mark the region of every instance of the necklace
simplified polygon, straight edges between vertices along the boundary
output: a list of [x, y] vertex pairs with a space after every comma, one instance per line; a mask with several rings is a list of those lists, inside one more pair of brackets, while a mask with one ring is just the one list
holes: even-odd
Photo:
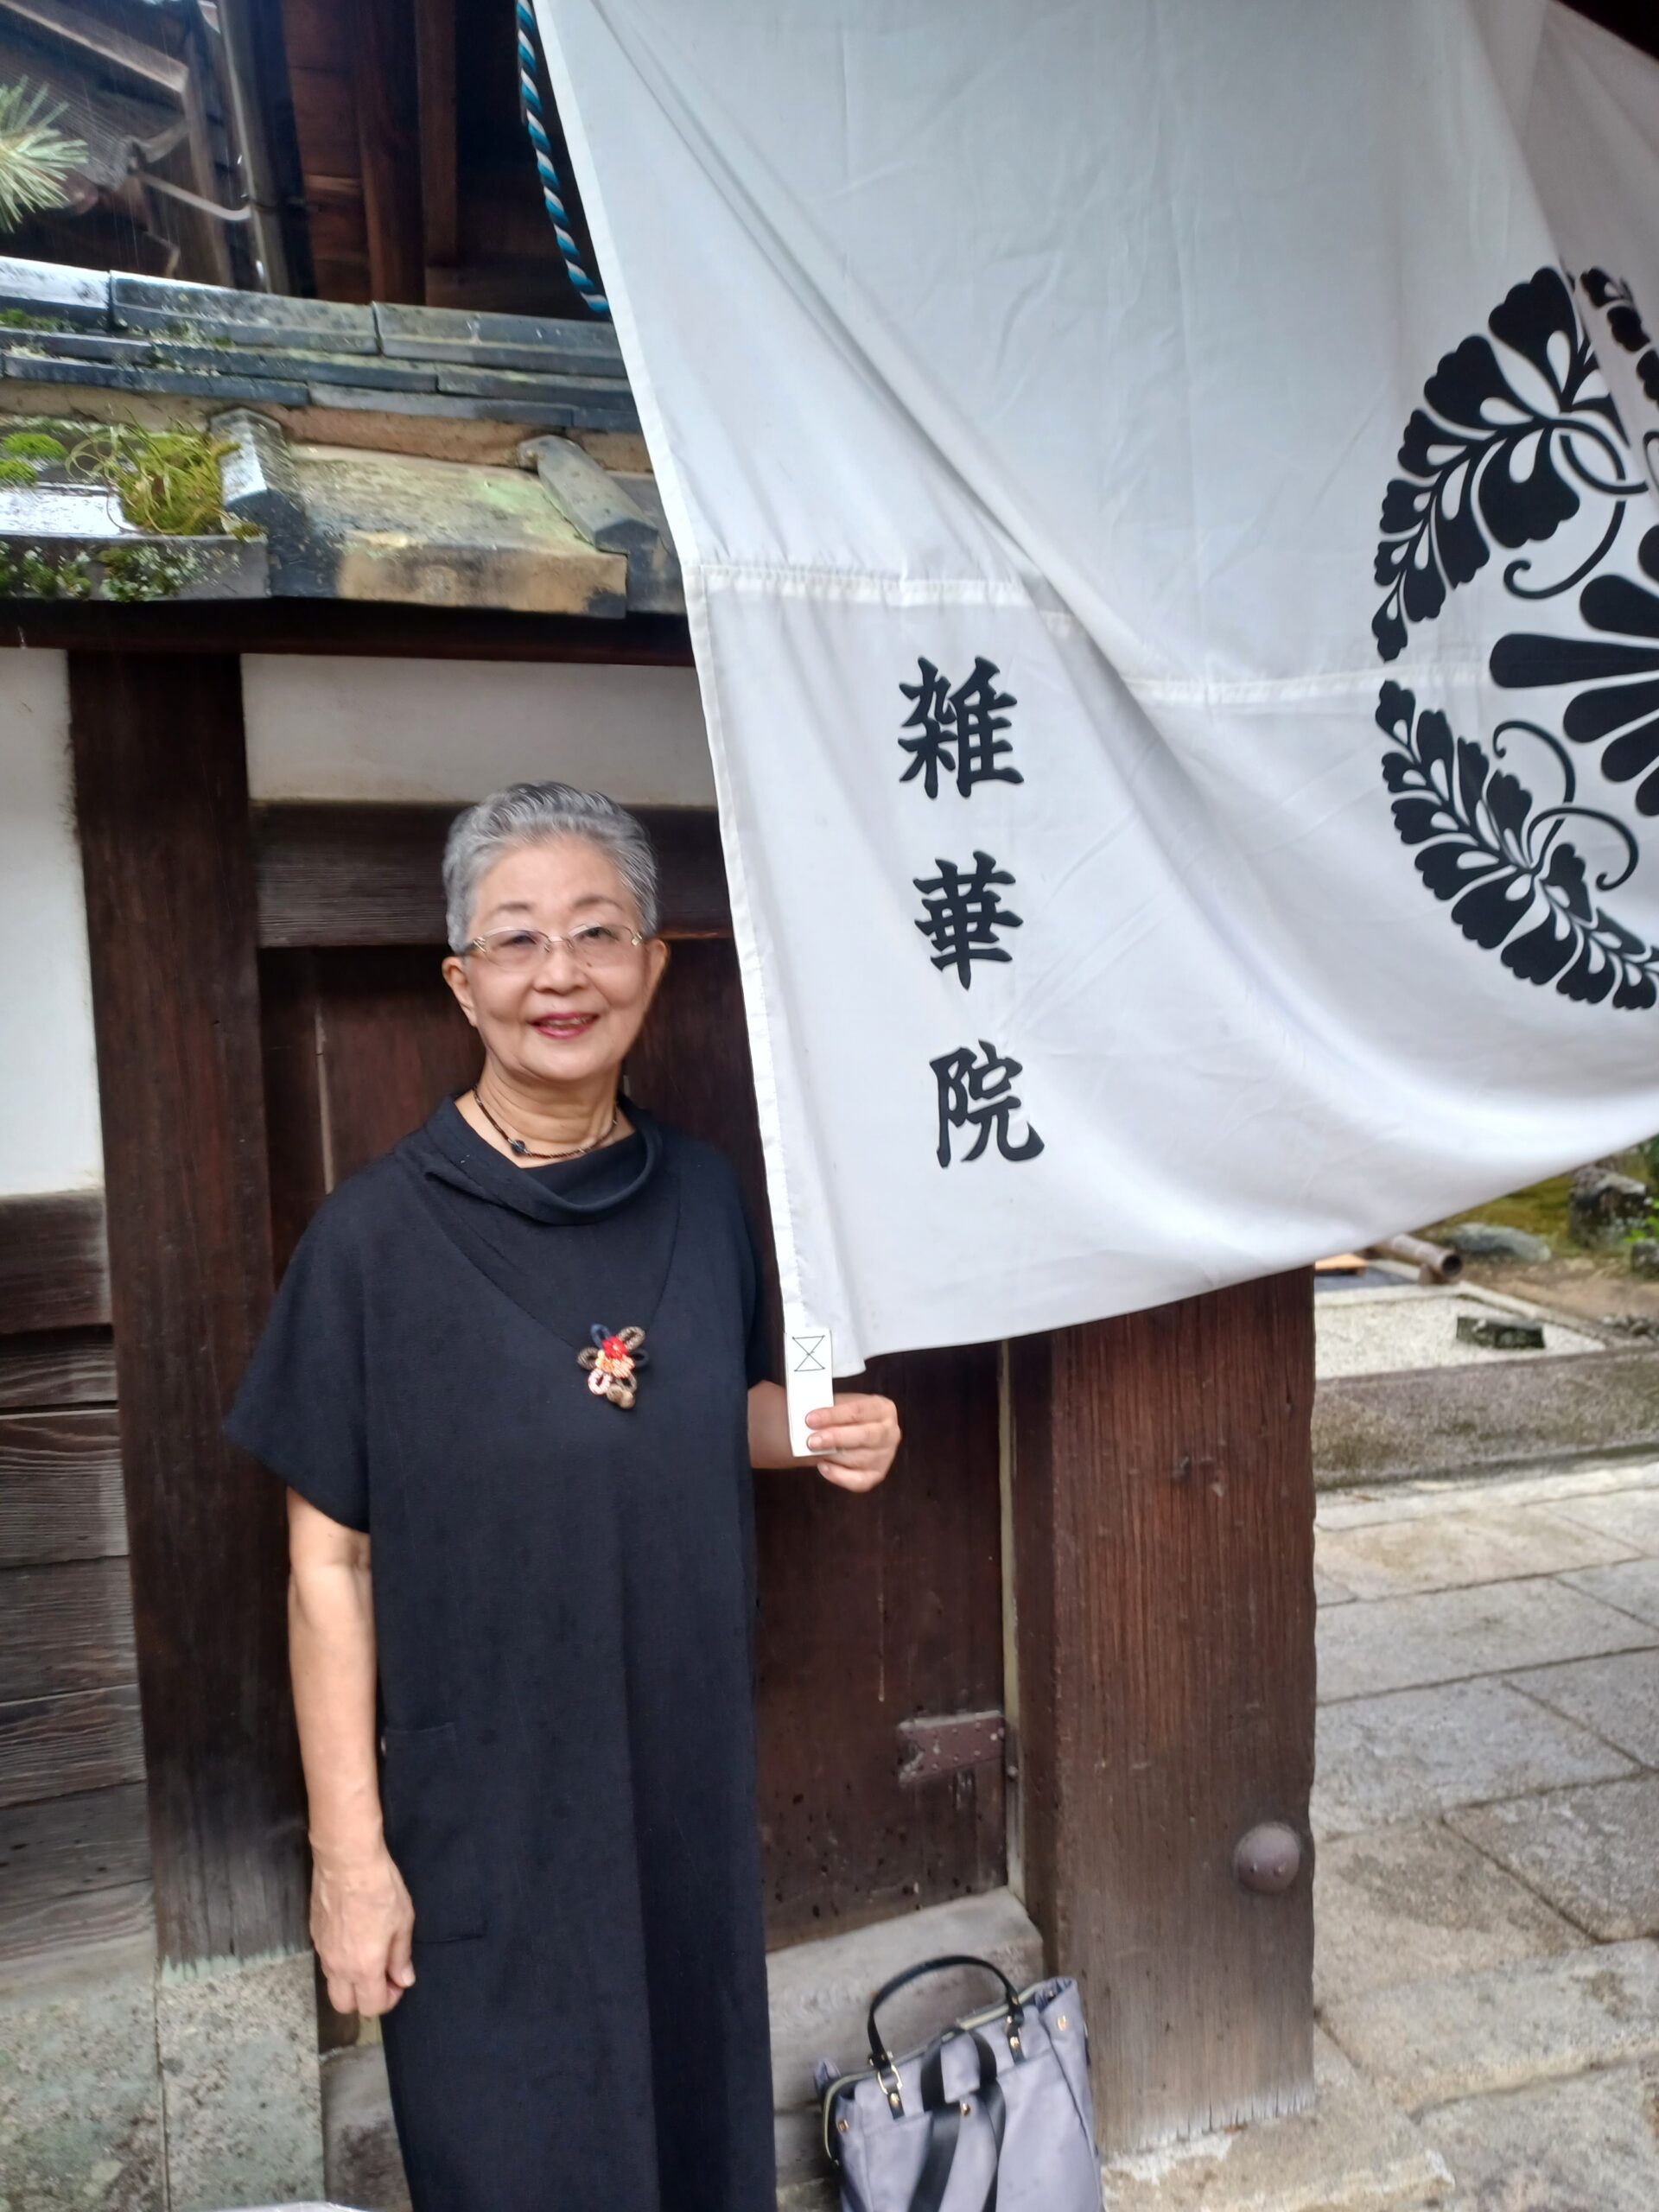
[[620, 1101], [615, 1103], [610, 1122], [603, 1131], [589, 1141], [569, 1151], [548, 1153], [532, 1152], [525, 1141], [511, 1135], [486, 1104], [475, 1083], [471, 1093], [479, 1109], [515, 1156], [533, 1159], [550, 1163], [571, 1160], [583, 1156], [606, 1142], [614, 1132], [620, 1120]]

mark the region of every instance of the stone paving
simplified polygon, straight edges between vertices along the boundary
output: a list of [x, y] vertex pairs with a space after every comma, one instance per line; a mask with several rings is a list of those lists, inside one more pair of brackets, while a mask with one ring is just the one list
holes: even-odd
[[1107, 2212], [1659, 2212], [1659, 1459], [1587, 1463], [1546, 1475], [1429, 1480], [1327, 1494], [1319, 1506], [1316, 1548], [1320, 1669], [1315, 1830], [1316, 2102], [1309, 2112], [1106, 2164]]
[[[1413, 2194], [1355, 2174], [1303, 2204], [1443, 2206], [1450, 2212], [1659, 2212], [1659, 1461], [1623, 1461], [1525, 1478], [1421, 1483], [1326, 1497], [1319, 1511], [1320, 1700], [1316, 1793], [1316, 2000], [1324, 2034], [1445, 2168], [1445, 2177]], [[1192, 2201], [1220, 2209], [1234, 2200], [1216, 2193]]]

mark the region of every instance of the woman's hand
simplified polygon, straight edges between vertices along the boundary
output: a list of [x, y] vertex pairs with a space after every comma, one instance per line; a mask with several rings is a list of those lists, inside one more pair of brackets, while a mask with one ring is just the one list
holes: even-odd
[[290, 1574], [289, 1600], [290, 1663], [308, 1802], [308, 1826], [314, 1866], [310, 1927], [332, 2004], [340, 2012], [377, 2016], [389, 2011], [416, 1978], [410, 1956], [415, 1913], [404, 1881], [385, 1844], [375, 1750], [376, 1659], [369, 1538], [336, 1522], [292, 1491], [289, 1494]]
[[868, 1491], [880, 1484], [888, 1472], [902, 1437], [895, 1406], [888, 1397], [871, 1395], [836, 1394], [833, 1405], [811, 1412], [808, 1417], [808, 1446], [826, 1480], [855, 1492]]
[[759, 1470], [817, 1467], [828, 1481], [858, 1493], [879, 1485], [889, 1470], [901, 1439], [896, 1406], [884, 1395], [837, 1394], [833, 1403], [809, 1414], [809, 1458], [797, 1459], [791, 1447], [785, 1391], [777, 1382], [763, 1382], [752, 1386], [748, 1395], [748, 1429], [751, 1464]]
[[338, 2012], [374, 2017], [388, 2012], [416, 1979], [410, 1955], [415, 1910], [399, 1871], [384, 1846], [372, 1858], [345, 1866], [331, 1866], [320, 1858], [314, 1861], [309, 1932], [324, 1973], [329, 2001]]

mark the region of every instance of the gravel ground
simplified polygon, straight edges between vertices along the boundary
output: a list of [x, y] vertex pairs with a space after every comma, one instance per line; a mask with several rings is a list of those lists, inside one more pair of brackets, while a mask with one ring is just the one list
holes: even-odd
[[1659, 1282], [1635, 1277], [1623, 1255], [1573, 1255], [1536, 1265], [1483, 1261], [1468, 1261], [1463, 1280], [1465, 1287], [1480, 1287], [1546, 1306], [1567, 1317], [1599, 1323], [1605, 1315], [1618, 1313], [1638, 1314], [1659, 1321]]

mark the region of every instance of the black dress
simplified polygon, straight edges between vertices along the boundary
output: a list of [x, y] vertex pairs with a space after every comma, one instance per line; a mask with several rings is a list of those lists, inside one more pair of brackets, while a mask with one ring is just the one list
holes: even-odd
[[[719, 1155], [633, 1111], [638, 1134], [581, 1160], [525, 1171], [480, 1140], [448, 1101], [424, 1128], [330, 1196], [298, 1248], [227, 1426], [232, 1438], [333, 1519], [372, 1535], [386, 1840], [414, 1898], [416, 1981], [384, 2024], [393, 2104], [417, 2212], [773, 2212], [772, 2124], [751, 1703], [753, 1545], [745, 1394], [764, 1370], [755, 1259], [733, 1171]], [[637, 1404], [626, 1412], [592, 1393], [577, 1358], [594, 1325], [646, 1329]]]

